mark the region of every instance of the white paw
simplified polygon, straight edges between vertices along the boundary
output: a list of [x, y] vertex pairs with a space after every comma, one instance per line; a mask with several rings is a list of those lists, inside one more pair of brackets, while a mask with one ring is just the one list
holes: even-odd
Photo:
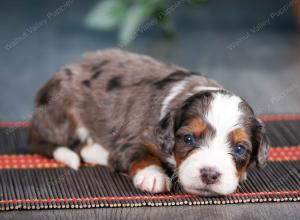
[[171, 181], [169, 177], [165, 174], [162, 168], [156, 165], [151, 165], [137, 172], [135, 176], [133, 178], [133, 182], [136, 188], [145, 191], [152, 193], [158, 193], [170, 191], [171, 185]]
[[53, 155], [54, 159], [60, 162], [65, 164], [69, 167], [76, 170], [79, 168], [80, 164], [80, 159], [78, 155], [73, 151], [66, 147], [57, 147], [53, 153]]
[[84, 162], [90, 163], [94, 163], [100, 165], [104, 165], [105, 167], [108, 163], [109, 152], [103, 147], [101, 145], [94, 143], [95, 144], [85, 146], [81, 151], [80, 154]]

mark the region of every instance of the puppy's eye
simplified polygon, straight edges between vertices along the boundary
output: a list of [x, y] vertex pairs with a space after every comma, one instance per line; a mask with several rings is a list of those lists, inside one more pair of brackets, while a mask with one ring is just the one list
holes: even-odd
[[186, 134], [188, 135], [184, 135], [183, 139], [184, 137], [184, 142], [189, 145], [194, 145], [196, 142], [194, 137], [192, 136], [194, 135]]
[[244, 145], [240, 144], [236, 144], [235, 146], [234, 144], [233, 150], [234, 154], [238, 155], [239, 156], [244, 156], [246, 153], [246, 147]]

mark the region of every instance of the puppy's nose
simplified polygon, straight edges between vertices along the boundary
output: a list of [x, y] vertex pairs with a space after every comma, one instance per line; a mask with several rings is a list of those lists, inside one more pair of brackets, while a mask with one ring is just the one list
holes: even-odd
[[207, 184], [207, 185], [216, 183], [219, 179], [221, 175], [215, 168], [210, 167], [206, 167], [201, 169], [200, 170], [200, 175], [201, 179], [203, 182], [203, 183]]

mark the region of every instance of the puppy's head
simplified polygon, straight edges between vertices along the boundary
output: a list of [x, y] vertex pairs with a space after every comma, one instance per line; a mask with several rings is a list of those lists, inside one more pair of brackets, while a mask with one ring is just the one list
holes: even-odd
[[262, 122], [256, 118], [250, 106], [242, 99], [224, 90], [217, 90], [215, 91], [203, 91], [194, 95], [187, 99], [179, 109], [170, 112], [160, 121], [160, 135], [159, 139], [162, 152], [168, 152], [174, 155], [176, 163], [176, 170], [179, 180], [185, 191], [192, 193], [201, 195], [228, 194], [234, 192], [250, 164], [255, 161], [259, 169], [263, 167], [266, 161], [269, 147]]

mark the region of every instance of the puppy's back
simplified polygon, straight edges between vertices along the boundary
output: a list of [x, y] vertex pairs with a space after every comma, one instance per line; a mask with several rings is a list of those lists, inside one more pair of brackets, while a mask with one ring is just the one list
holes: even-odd
[[110, 118], [114, 118], [115, 124], [122, 124], [128, 104], [128, 99], [133, 95], [138, 94], [142, 99], [136, 98], [135, 102], [130, 105], [141, 106], [139, 111], [143, 111], [143, 104], [140, 102], [147, 102], [147, 97], [151, 96], [145, 87], [152, 82], [158, 81], [174, 71], [184, 69], [170, 64], [170, 65], [157, 61], [150, 57], [127, 52], [117, 49], [109, 49], [85, 54], [79, 62], [68, 65], [62, 68], [44, 85], [39, 90], [35, 99], [35, 108], [31, 122], [29, 142], [35, 152], [42, 153], [52, 156], [52, 151], [55, 146], [68, 145], [71, 134], [75, 132], [75, 127], [67, 118], [66, 111], [71, 108], [78, 114], [82, 121], [90, 127], [90, 131], [103, 142], [108, 142], [108, 135], [110, 135], [114, 123], [108, 125], [105, 121]]
[[[29, 141], [35, 152], [51, 155], [54, 148], [58, 146], [69, 146], [79, 125], [84, 125], [89, 131], [94, 140], [104, 146], [118, 145], [118, 141], [128, 137], [137, 142], [143, 130], [159, 121], [159, 114], [164, 99], [174, 85], [182, 80], [187, 80], [187, 91], [196, 84], [205, 86], [218, 85], [205, 77], [192, 73], [185, 69], [171, 64], [166, 64], [149, 57], [115, 49], [100, 51], [86, 54], [79, 62], [63, 67], [38, 91], [35, 102], [35, 108], [31, 124]], [[175, 105], [181, 102], [184, 97], [177, 97]]]

